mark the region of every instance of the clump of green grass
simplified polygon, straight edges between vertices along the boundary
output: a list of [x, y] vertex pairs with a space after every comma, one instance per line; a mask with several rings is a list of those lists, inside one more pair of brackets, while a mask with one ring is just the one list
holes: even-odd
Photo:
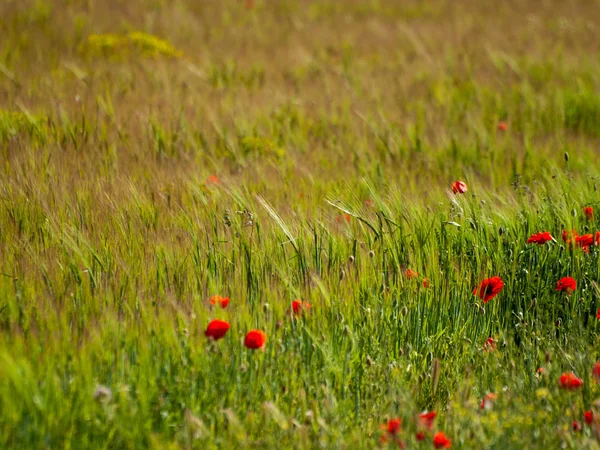
[[164, 39], [146, 33], [135, 31], [125, 35], [111, 34], [91, 34], [88, 38], [86, 43], [81, 48], [81, 52], [93, 56], [101, 56], [115, 58], [122, 58], [131, 54], [137, 55], [148, 58], [155, 58], [160, 56], [171, 58], [181, 58], [184, 54]]
[[20, 111], [10, 111], [0, 109], [0, 140], [7, 141], [10, 139], [25, 138], [42, 138], [46, 136], [48, 132], [48, 120], [44, 117]]
[[241, 151], [244, 156], [254, 156], [260, 158], [268, 158], [270, 157], [281, 158], [285, 156], [285, 150], [279, 147], [270, 140], [256, 136], [246, 136], [241, 139], [240, 142]]

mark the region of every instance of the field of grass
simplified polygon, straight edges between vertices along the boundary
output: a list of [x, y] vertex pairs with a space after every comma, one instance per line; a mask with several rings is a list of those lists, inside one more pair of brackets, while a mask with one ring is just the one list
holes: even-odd
[[[401, 0], [0, 0], [0, 449], [110, 449], [317, 448], [600, 449], [600, 234], [600, 44], [600, 0]], [[487, 302], [480, 282], [500, 276], [503, 288]], [[216, 318], [230, 325], [225, 337], [213, 341], [206, 328]], [[263, 330], [267, 340], [260, 350], [244, 346], [249, 330]], [[538, 244], [526, 241], [538, 232], [549, 232], [554, 239]], [[560, 290], [563, 277], [573, 277], [576, 288]], [[210, 302], [216, 295], [231, 299], [225, 308]], [[469, 190], [454, 193], [451, 185], [461, 179]]]

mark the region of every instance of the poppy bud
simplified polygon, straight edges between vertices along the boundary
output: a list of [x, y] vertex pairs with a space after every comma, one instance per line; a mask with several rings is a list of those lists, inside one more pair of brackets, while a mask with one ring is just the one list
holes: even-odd
[[371, 258], [373, 258], [375, 255], [373, 250], [371, 250], [368, 252], [368, 256]]
[[349, 264], [353, 264], [355, 261], [355, 259], [353, 255], [350, 255], [349, 260], [348, 258], [348, 262]]
[[345, 277], [345, 273], [344, 269], [341, 269], [339, 274], [339, 278], [341, 282]]
[[564, 158], [567, 163], [568, 163], [569, 159], [569, 155], [568, 152], [565, 152], [564, 154]]

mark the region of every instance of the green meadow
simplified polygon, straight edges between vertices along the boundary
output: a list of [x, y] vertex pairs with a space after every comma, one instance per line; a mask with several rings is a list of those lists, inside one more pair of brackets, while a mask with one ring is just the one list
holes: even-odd
[[[499, 1], [461, 0], [0, 0], [0, 449], [436, 449], [600, 449], [600, 168], [600, 2], [596, 0]], [[209, 322], [227, 321], [226, 335], [214, 335]], [[264, 331], [266, 342], [248, 342], [250, 330]], [[536, 243], [529, 238], [543, 231], [552, 236]], [[497, 276], [502, 284], [480, 285]], [[225, 308], [215, 295], [230, 299]]]

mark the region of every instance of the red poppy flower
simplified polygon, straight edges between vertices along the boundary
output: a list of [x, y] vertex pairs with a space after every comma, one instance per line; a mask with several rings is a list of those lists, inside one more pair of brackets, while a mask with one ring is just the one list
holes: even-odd
[[478, 287], [474, 289], [473, 294], [479, 296], [486, 303], [493, 298], [502, 290], [503, 286], [503, 282], [501, 278], [496, 276], [483, 280]]
[[578, 233], [574, 230], [571, 231], [563, 230], [562, 234], [562, 238], [565, 243], [572, 244], [573, 242], [577, 242], [578, 236], [579, 238]]
[[300, 300], [293, 300], [291, 305], [293, 313], [295, 314], [299, 314], [302, 308], [302, 301]]
[[579, 388], [583, 385], [583, 381], [579, 378], [572, 372], [568, 372], [561, 375], [559, 380], [562, 388], [570, 390], [575, 390]]
[[592, 221], [594, 220], [593, 209], [591, 206], [588, 206], [583, 209], [585, 217], [589, 220]]
[[583, 415], [584, 417], [585, 423], [590, 424], [592, 424], [593, 420], [593, 412], [590, 410], [586, 411], [585, 411]]
[[417, 272], [412, 270], [413, 269], [407, 269], [406, 272], [406, 277], [410, 279], [419, 277]]
[[425, 432], [421, 431], [417, 431], [415, 436], [416, 436], [417, 441], [419, 441], [419, 442], [424, 440], [426, 435], [425, 436]]
[[452, 185], [452, 190], [454, 194], [458, 193], [462, 194], [468, 191], [467, 184], [462, 181], [455, 181]]
[[536, 371], [536, 373], [541, 374], [545, 372], [545, 371], [544, 367], [539, 367]]
[[374, 201], [370, 199], [366, 199], [364, 203], [366, 207], [370, 208], [374, 206]]
[[447, 436], [442, 432], [436, 432], [433, 438], [433, 443], [434, 447], [438, 449], [441, 448], [451, 448], [451, 440], [447, 438]]
[[215, 185], [219, 184], [220, 181], [218, 176], [214, 175], [210, 175], [206, 180], [205, 183], [208, 185]]
[[217, 305], [217, 304], [223, 308], [223, 309], [227, 307], [230, 301], [231, 300], [227, 297], [222, 297], [218, 295], [215, 295], [210, 298], [210, 304], [213, 305]]
[[431, 284], [427, 278], [424, 278], [423, 281], [423, 286], [424, 288], [428, 288], [432, 286]]
[[488, 410], [492, 407], [493, 403], [497, 398], [497, 394], [493, 393], [488, 393], [482, 400], [480, 404], [480, 408]]
[[310, 303], [306, 302], [297, 299], [292, 301], [291, 308], [293, 314], [297, 315], [301, 314], [304, 310], [307, 310], [311, 308], [311, 307]]
[[582, 431], [582, 427], [581, 423], [577, 421], [573, 421], [572, 424], [572, 428], [574, 432], [577, 432]]
[[266, 335], [263, 331], [259, 330], [252, 330], [246, 334], [244, 343], [245, 347], [255, 350], [264, 348], [266, 341]]
[[592, 374], [597, 382], [600, 382], [600, 362], [596, 362], [593, 367], [592, 370]]
[[224, 337], [230, 328], [229, 323], [221, 320], [214, 320], [209, 323], [205, 332], [205, 336], [209, 338], [214, 340], [218, 340]]
[[534, 243], [539, 245], [544, 244], [549, 241], [552, 241], [553, 239], [549, 232], [539, 232], [541, 233], [534, 234], [527, 240], [527, 244]]
[[568, 293], [575, 290], [577, 285], [576, 280], [570, 277], [565, 277], [560, 279], [557, 283], [555, 291], [565, 291]]
[[498, 127], [499, 130], [502, 131], [506, 131], [507, 129], [507, 123], [505, 122], [499, 122]]
[[390, 419], [387, 423], [382, 425], [380, 429], [384, 430], [390, 435], [394, 436], [398, 434], [401, 430], [401, 426], [402, 420], [399, 418], [393, 418], [395, 419]]
[[595, 234], [594, 244], [597, 246], [599, 246], [600, 244], [600, 231], [597, 231]]
[[576, 236], [575, 240], [578, 246], [584, 248], [586, 248], [592, 245], [594, 245], [594, 236], [591, 234], [587, 234], [580, 236]]
[[336, 222], [339, 223], [344, 223], [342, 222], [350, 223], [351, 219], [351, 215], [346, 213], [344, 214], [338, 215], [336, 218]]
[[426, 411], [418, 415], [419, 423], [419, 425], [426, 428], [431, 430], [433, 427], [433, 423], [436, 416], [437, 415], [435, 411], [428, 412]]
[[488, 337], [484, 343], [483, 350], [486, 351], [491, 351], [496, 350], [496, 342], [492, 337]]
[[379, 427], [386, 432], [380, 438], [380, 442], [383, 444], [387, 443], [390, 440], [394, 441], [400, 448], [404, 448], [405, 446], [403, 442], [399, 440], [397, 436], [401, 430], [401, 424], [402, 422], [400, 418], [395, 418], [390, 420], [386, 423]]

